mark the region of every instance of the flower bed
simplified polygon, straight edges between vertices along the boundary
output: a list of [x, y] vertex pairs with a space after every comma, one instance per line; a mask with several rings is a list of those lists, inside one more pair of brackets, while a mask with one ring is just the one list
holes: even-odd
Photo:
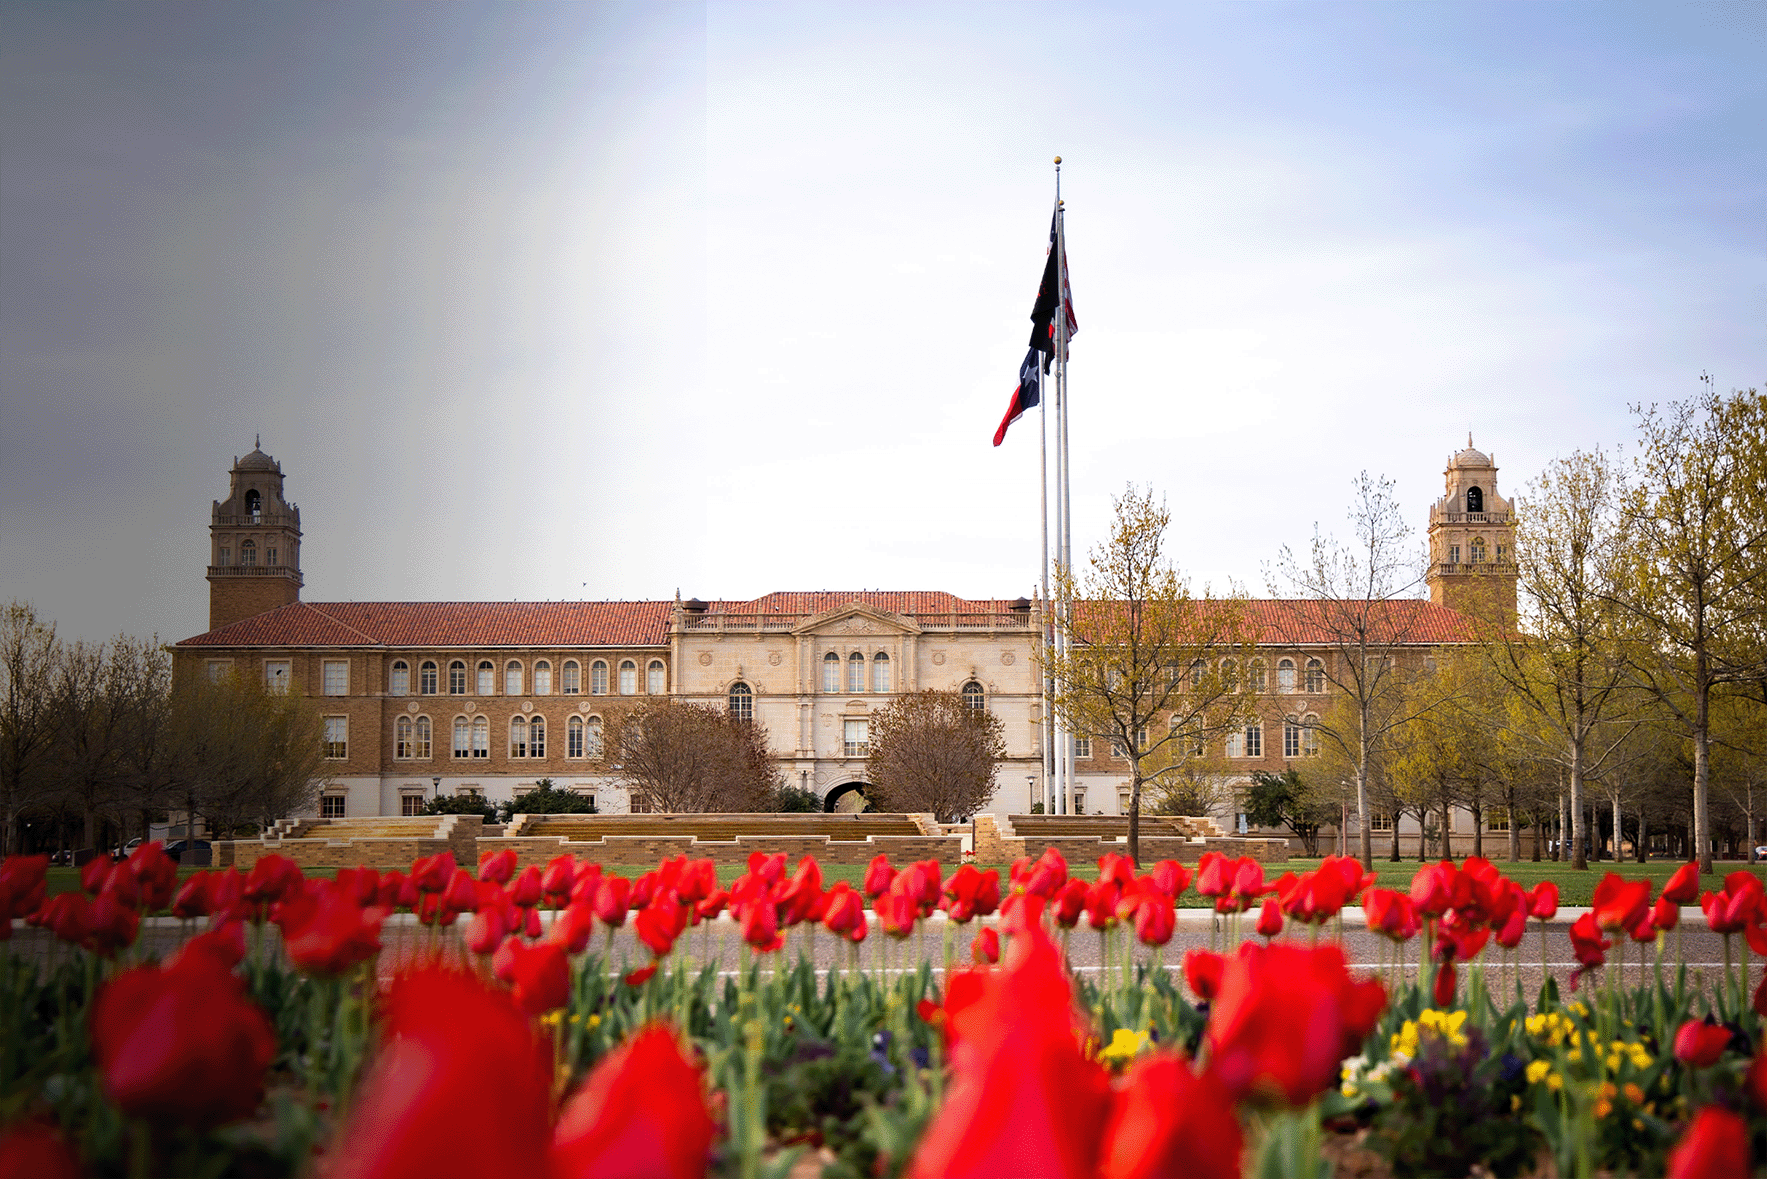
[[[1749, 956], [1767, 952], [1767, 909], [1759, 876], [1740, 871], [1700, 899], [1709, 928], [1725, 937], [1726, 971], [1709, 991], [1689, 987], [1676, 922], [1699, 885], [1690, 864], [1662, 888], [1609, 874], [1568, 933], [1579, 966], [1564, 996], [1551, 979], [1533, 996], [1490, 959], [1525, 953], [1535, 926], [1543, 968], [1557, 887], [1520, 888], [1483, 859], [1433, 865], [1395, 893], [1348, 858], [1269, 882], [1258, 862], [1207, 855], [1193, 872], [1168, 860], [1141, 874], [1122, 856], [1103, 856], [1095, 881], [1072, 878], [1057, 851], [998, 872], [876, 860], [860, 882], [825, 884], [817, 861], [758, 855], [726, 889], [710, 861], [675, 858], [632, 880], [567, 857], [517, 871], [513, 853], [487, 853], [475, 874], [441, 854], [387, 874], [361, 868], [314, 880], [280, 857], [183, 881], [156, 844], [87, 866], [80, 891], [46, 898], [41, 856], [0, 864], [0, 937], [18, 916], [54, 939], [48, 956], [0, 950], [0, 1174], [531, 1175], [1064, 1175], [1320, 1175], [1351, 1155], [1396, 1175], [1495, 1173], [1742, 1175], [1767, 1156], [1767, 1058], [1759, 1053], [1767, 980], [1750, 993]], [[1215, 940], [1166, 967], [1177, 899], [1194, 891], [1217, 909]], [[1331, 931], [1358, 898], [1365, 922], [1391, 946], [1383, 960], [1354, 968]], [[383, 923], [402, 909], [422, 925], [421, 953], [382, 974]], [[186, 938], [160, 961], [139, 950], [141, 915], [163, 911], [185, 922]], [[1655, 950], [1655, 968], [1628, 987], [1606, 959], [1625, 941]], [[1100, 939], [1103, 969], [1076, 977], [1064, 950], [1076, 935]], [[649, 962], [614, 960], [614, 930], [629, 927]], [[834, 970], [814, 969], [815, 938], [847, 947]], [[719, 970], [724, 929], [741, 936], [741, 968]], [[984, 917], [962, 963], [954, 933]], [[944, 964], [935, 971], [925, 941], [936, 924]], [[886, 947], [863, 965], [857, 948], [869, 938]]]

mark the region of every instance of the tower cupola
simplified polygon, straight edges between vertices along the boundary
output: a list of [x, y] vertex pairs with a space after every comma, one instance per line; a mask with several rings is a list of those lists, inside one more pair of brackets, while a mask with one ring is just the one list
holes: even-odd
[[299, 566], [300, 520], [298, 507], [284, 499], [281, 464], [263, 452], [255, 438], [253, 451], [233, 462], [228, 499], [213, 503], [211, 525], [211, 555], [207, 576], [211, 589], [210, 630], [298, 600], [302, 579]]
[[1430, 562], [1427, 578], [1431, 601], [1470, 613], [1511, 619], [1515, 615], [1517, 570], [1513, 546], [1514, 528], [1511, 502], [1498, 494], [1495, 458], [1475, 449], [1469, 432], [1467, 448], [1449, 457], [1445, 471], [1445, 495], [1431, 506], [1428, 531]]

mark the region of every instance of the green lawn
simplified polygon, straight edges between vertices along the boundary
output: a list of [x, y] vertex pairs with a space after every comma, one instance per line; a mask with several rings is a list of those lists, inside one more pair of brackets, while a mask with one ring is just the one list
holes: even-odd
[[[1672, 861], [1655, 861], [1642, 865], [1628, 862], [1617, 866], [1610, 861], [1595, 862], [1583, 873], [1574, 872], [1568, 864], [1496, 861], [1497, 868], [1526, 888], [1546, 878], [1558, 881], [1562, 906], [1589, 905], [1595, 886], [1608, 871], [1617, 871], [1629, 880], [1647, 876], [1659, 887], [1681, 865]], [[1395, 864], [1377, 857], [1375, 865], [1378, 886], [1406, 890], [1419, 866], [1414, 860]], [[73, 868], [49, 868], [47, 886], [50, 895], [79, 889], [79, 871]], [[865, 865], [824, 865], [822, 871], [825, 884], [844, 879], [855, 888], [862, 886]], [[1274, 879], [1286, 871], [1303, 872], [1318, 867], [1319, 859], [1293, 859], [1267, 868], [1267, 878]], [[1748, 868], [1747, 863], [1717, 862], [1715, 874], [1702, 877], [1701, 890], [1719, 888], [1726, 873]], [[718, 868], [719, 883], [726, 886], [747, 870], [741, 865], [725, 865]], [[1208, 903], [1191, 889], [1179, 900], [1183, 907], [1208, 907]], [[1074, 874], [1087, 879], [1096, 878], [1096, 865], [1071, 865]], [[308, 869], [308, 877], [334, 878], [336, 868]], [[615, 873], [635, 878], [643, 871], [635, 865], [611, 869]], [[1008, 875], [1008, 865], [979, 865], [999, 869], [1003, 883]], [[180, 869], [180, 878], [190, 876], [197, 869]], [[1767, 865], [1754, 869], [1767, 881]], [[796, 863], [788, 863], [789, 872]]]

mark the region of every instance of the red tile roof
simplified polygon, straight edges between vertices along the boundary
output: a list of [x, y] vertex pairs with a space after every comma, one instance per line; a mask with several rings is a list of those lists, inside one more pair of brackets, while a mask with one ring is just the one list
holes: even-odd
[[387, 646], [392, 647], [621, 647], [666, 645], [673, 603], [666, 601], [616, 601], [612, 602], [413, 602], [293, 603], [182, 641], [180, 647], [298, 646], [309, 647]]
[[846, 606], [856, 601], [876, 609], [907, 616], [1006, 612], [1013, 603], [1009, 600], [967, 600], [942, 591], [874, 591], [855, 591], [774, 592], [750, 601], [717, 601], [708, 603], [708, 613], [722, 612], [736, 614], [775, 614], [810, 617]]
[[1401, 599], [1367, 603], [1360, 601], [1327, 602], [1305, 599], [1253, 599], [1248, 603], [1250, 618], [1260, 645], [1328, 645], [1344, 642], [1349, 628], [1365, 624], [1373, 642], [1428, 645], [1471, 642], [1475, 639], [1474, 620], [1456, 610], [1422, 599]]

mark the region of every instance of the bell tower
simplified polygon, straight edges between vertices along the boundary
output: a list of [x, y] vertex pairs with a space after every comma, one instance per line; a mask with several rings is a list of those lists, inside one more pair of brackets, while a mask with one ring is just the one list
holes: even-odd
[[1511, 502], [1498, 494], [1495, 459], [1475, 449], [1469, 432], [1467, 448], [1450, 457], [1445, 471], [1445, 495], [1430, 508], [1428, 532], [1430, 563], [1427, 578], [1431, 601], [1469, 614], [1513, 620], [1517, 602], [1517, 570], [1514, 551], [1514, 527]]
[[231, 469], [229, 498], [213, 503], [211, 529], [211, 558], [207, 574], [211, 589], [209, 628], [213, 630], [297, 600], [302, 581], [299, 564], [300, 522], [298, 507], [284, 500], [281, 465], [260, 450], [257, 438], [252, 453], [236, 459]]

